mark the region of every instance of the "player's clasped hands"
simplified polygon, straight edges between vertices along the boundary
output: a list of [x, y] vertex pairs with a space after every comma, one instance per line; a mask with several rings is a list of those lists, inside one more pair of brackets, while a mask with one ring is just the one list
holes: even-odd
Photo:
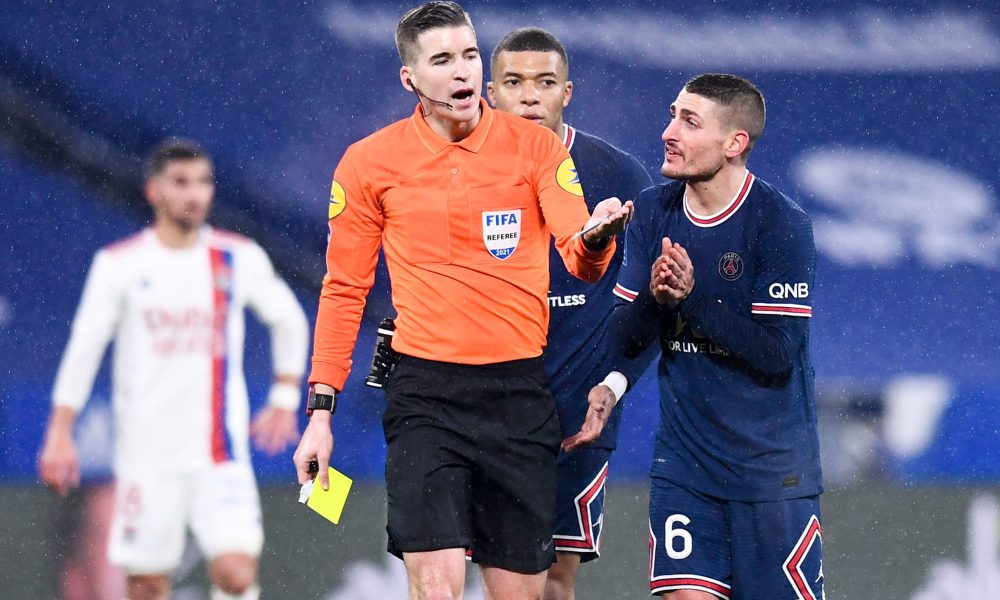
[[672, 307], [684, 300], [692, 291], [695, 283], [693, 265], [685, 249], [679, 243], [672, 243], [669, 238], [663, 237], [661, 255], [655, 260], [651, 269], [650, 291], [658, 304], [666, 304]]

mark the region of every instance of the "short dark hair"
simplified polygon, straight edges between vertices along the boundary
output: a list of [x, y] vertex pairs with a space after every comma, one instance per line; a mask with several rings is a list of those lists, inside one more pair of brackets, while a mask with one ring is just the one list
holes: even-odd
[[562, 60], [568, 75], [569, 65], [568, 56], [564, 46], [555, 35], [544, 29], [536, 27], [524, 27], [509, 32], [497, 45], [492, 52], [490, 66], [493, 78], [499, 54], [503, 52], [557, 52]]
[[397, 50], [403, 65], [409, 65], [415, 58], [415, 49], [418, 37], [424, 32], [438, 28], [467, 26], [475, 32], [473, 25], [467, 13], [456, 2], [443, 0], [436, 0], [414, 8], [410, 10], [401, 17], [397, 25], [395, 36]]
[[149, 154], [145, 162], [144, 173], [146, 179], [152, 178], [164, 172], [169, 164], [174, 161], [188, 161], [202, 159], [212, 162], [211, 155], [199, 144], [191, 140], [182, 138], [169, 138], [156, 146]]
[[729, 74], [707, 73], [695, 77], [688, 81], [684, 88], [687, 92], [705, 97], [715, 102], [723, 108], [722, 118], [727, 126], [747, 131], [750, 140], [743, 156], [747, 156], [764, 129], [766, 118], [766, 111], [764, 97], [758, 88], [751, 82], [741, 77]]

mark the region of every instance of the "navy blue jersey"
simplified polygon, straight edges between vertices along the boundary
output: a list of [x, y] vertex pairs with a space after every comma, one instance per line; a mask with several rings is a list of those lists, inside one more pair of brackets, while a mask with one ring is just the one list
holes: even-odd
[[[814, 371], [807, 351], [816, 258], [811, 221], [796, 204], [768, 184], [747, 173], [741, 189], [723, 211], [704, 219], [687, 210], [684, 182], [673, 182], [645, 190], [636, 204], [637, 212], [628, 232], [626, 256], [614, 294], [630, 303], [616, 308], [614, 320], [615, 338], [627, 357], [658, 336], [662, 353], [658, 367], [662, 419], [657, 437], [652, 473], [718, 498], [749, 502], [770, 501], [815, 495], [822, 491], [814, 395]], [[694, 289], [675, 309], [657, 304], [649, 291], [651, 266], [660, 253], [663, 236], [684, 246], [694, 266]]]
[[[549, 291], [550, 321], [547, 347], [544, 354], [544, 361], [558, 409], [564, 437], [579, 431], [588, 408], [587, 395], [590, 389], [602, 380], [610, 369], [606, 336], [609, 316], [613, 309], [615, 299], [612, 293], [623, 256], [624, 234], [617, 239], [618, 246], [605, 275], [595, 284], [588, 284], [569, 274], [554, 247], [550, 249], [550, 282]], [[635, 158], [600, 139], [566, 125], [564, 140], [576, 166], [587, 204], [591, 212], [598, 203], [614, 195], [623, 201], [635, 199], [639, 192], [652, 184], [649, 175]], [[612, 412], [612, 418], [593, 447], [614, 448], [621, 408]]]

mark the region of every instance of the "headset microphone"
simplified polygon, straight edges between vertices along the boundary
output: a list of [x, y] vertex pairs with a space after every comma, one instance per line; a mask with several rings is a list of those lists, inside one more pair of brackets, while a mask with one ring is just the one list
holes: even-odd
[[[453, 109], [453, 107], [450, 103], [437, 100], [431, 98], [427, 96], [422, 92], [413, 84], [411, 79], [407, 78], [407, 83], [413, 90], [416, 95], [420, 98], [425, 99], [434, 104], [445, 107], [449, 109]], [[426, 118], [427, 114], [424, 115]]]

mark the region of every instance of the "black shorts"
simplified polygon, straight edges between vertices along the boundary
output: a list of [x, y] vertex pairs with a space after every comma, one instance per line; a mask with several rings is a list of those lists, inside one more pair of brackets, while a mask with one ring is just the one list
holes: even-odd
[[402, 553], [455, 548], [469, 548], [473, 560], [484, 565], [522, 573], [539, 573], [552, 564], [556, 469], [555, 462], [561, 438], [555, 405], [539, 358], [486, 365], [456, 365], [403, 356], [395, 368], [386, 387], [388, 404], [382, 422], [387, 444], [386, 477], [388, 500], [388, 551], [401, 558]]

